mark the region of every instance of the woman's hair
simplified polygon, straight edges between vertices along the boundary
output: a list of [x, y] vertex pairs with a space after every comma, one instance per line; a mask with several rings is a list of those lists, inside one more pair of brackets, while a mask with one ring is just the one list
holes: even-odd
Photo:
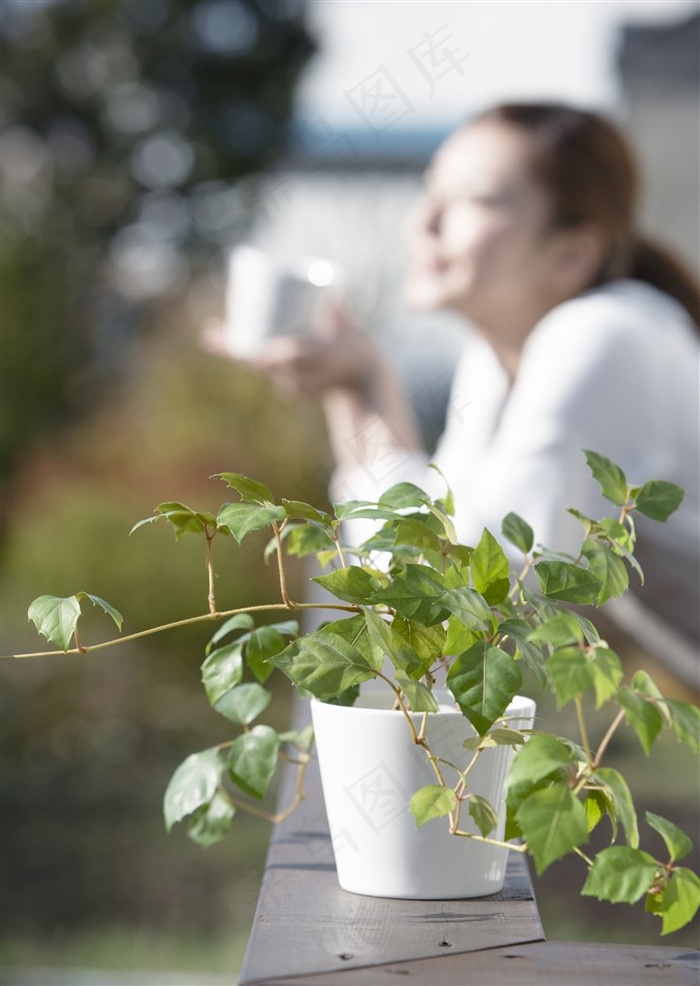
[[636, 213], [639, 179], [635, 158], [626, 140], [613, 124], [594, 113], [558, 104], [500, 104], [470, 119], [470, 123], [495, 122], [518, 126], [528, 131], [535, 139], [534, 175], [548, 190], [554, 201], [554, 223], [565, 227], [589, 222], [604, 230], [609, 238], [608, 256], [593, 283], [598, 284], [624, 277], [645, 281], [674, 297], [688, 312], [696, 326], [700, 326], [700, 293], [697, 283], [681, 262], [665, 249], [636, 232]]

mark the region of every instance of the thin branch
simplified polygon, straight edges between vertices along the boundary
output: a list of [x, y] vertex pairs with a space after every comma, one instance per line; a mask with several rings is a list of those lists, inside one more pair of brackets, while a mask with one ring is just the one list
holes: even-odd
[[486, 844], [511, 850], [521, 853], [527, 853], [528, 849], [527, 844], [515, 844], [483, 836], [457, 829], [450, 833], [454, 835], [467, 838]]
[[589, 768], [593, 769], [594, 765], [590, 748], [590, 743], [587, 728], [583, 711], [583, 707], [580, 695], [576, 695], [574, 699], [577, 713], [577, 717], [583, 745], [586, 757], [586, 761]]
[[593, 862], [578, 846], [573, 846], [572, 851], [578, 855], [586, 863], [589, 868], [593, 866]]
[[[213, 613], [203, 614], [150, 628], [122, 637], [115, 638], [93, 645], [70, 648], [64, 651], [52, 650], [14, 654], [0, 655], [0, 660], [22, 659], [44, 657], [61, 657], [69, 655], [84, 654], [133, 641], [151, 635], [189, 625], [217, 620], [244, 613], [269, 612], [289, 609], [288, 605], [281, 603], [255, 605]], [[361, 607], [354, 605], [315, 603], [295, 603], [291, 606], [294, 610], [311, 609], [328, 610], [358, 613], [362, 612]]]
[[217, 612], [216, 608], [214, 579], [213, 562], [213, 535], [206, 529], [206, 564], [208, 576], [208, 595], [209, 613], [213, 615]]
[[283, 550], [280, 526], [274, 521], [272, 525], [275, 538], [281, 595], [287, 609], [295, 609], [295, 605], [290, 599], [287, 588], [286, 573], [284, 563], [284, 554]]
[[240, 800], [219, 784], [218, 791], [233, 807], [247, 812], [274, 824], [279, 824], [291, 815], [305, 798], [304, 783], [306, 769], [311, 758], [307, 753], [300, 753], [296, 775], [296, 784], [294, 796], [286, 808], [276, 813], [269, 812], [257, 806]]
[[600, 743], [593, 760], [593, 768], [599, 767], [606, 749], [612, 737], [619, 726], [624, 719], [625, 713], [623, 709], [620, 709], [614, 719]]

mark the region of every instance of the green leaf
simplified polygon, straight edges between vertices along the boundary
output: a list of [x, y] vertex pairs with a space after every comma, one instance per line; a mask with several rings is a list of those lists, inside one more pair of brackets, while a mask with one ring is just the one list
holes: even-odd
[[450, 788], [439, 785], [429, 785], [418, 790], [412, 797], [410, 801], [410, 808], [413, 814], [417, 826], [419, 827], [434, 818], [443, 817], [456, 809], [457, 803], [455, 792]]
[[360, 652], [369, 666], [376, 670], [381, 670], [383, 663], [383, 645], [371, 638], [364, 614], [338, 620], [323, 625], [319, 632], [334, 634], [341, 637], [349, 644]]
[[535, 568], [543, 594], [551, 599], [581, 604], [596, 604], [600, 592], [602, 583], [594, 574], [571, 563], [559, 561], [541, 561]]
[[213, 646], [230, 633], [236, 630], [243, 629], [247, 630], [253, 628], [255, 624], [252, 616], [247, 613], [239, 613], [228, 619], [220, 626], [212, 636], [206, 648], [206, 654], [210, 651]]
[[593, 672], [593, 683], [596, 695], [596, 708], [598, 709], [617, 694], [617, 690], [624, 675], [621, 663], [617, 654], [606, 646], [601, 646], [594, 649], [591, 665]]
[[593, 645], [600, 643], [600, 636], [598, 631], [591, 621], [577, 612], [566, 610], [579, 625], [583, 631], [584, 637], [588, 644]]
[[211, 801], [217, 789], [222, 766], [218, 748], [211, 748], [191, 755], [175, 771], [166, 789], [163, 804], [166, 828], [169, 832], [173, 825]]
[[485, 597], [474, 589], [462, 585], [445, 592], [442, 598], [443, 604], [449, 612], [469, 630], [488, 631], [493, 628], [493, 615]]
[[519, 654], [525, 665], [534, 676], [540, 686], [544, 687], [547, 680], [545, 666], [545, 659], [540, 647], [530, 641], [531, 627], [526, 621], [515, 618], [503, 621], [498, 628], [498, 632], [512, 638], [516, 643], [516, 655]]
[[601, 586], [597, 601], [598, 606], [610, 599], [615, 598], [626, 592], [629, 586], [629, 576], [627, 568], [621, 558], [611, 549], [595, 539], [587, 539], [582, 546], [582, 553], [588, 562], [590, 571], [600, 580]]
[[576, 759], [571, 749], [555, 737], [548, 734], [539, 734], [535, 733], [517, 752], [509, 770], [506, 781], [506, 787], [508, 791], [522, 785], [533, 786], [539, 782], [554, 775], [560, 776], [563, 770], [568, 772], [571, 765], [576, 763]]
[[483, 837], [487, 837], [496, 827], [498, 822], [498, 815], [488, 800], [479, 795], [471, 794], [469, 798], [468, 808], [469, 814], [475, 823], [480, 833]]
[[219, 478], [225, 481], [229, 487], [237, 490], [243, 500], [256, 503], [263, 505], [274, 503], [274, 499], [273, 495], [268, 487], [262, 483], [246, 476], [242, 474], [230, 472], [217, 473], [214, 478]]
[[510, 588], [510, 571], [508, 559], [499, 543], [488, 530], [485, 528], [478, 544], [471, 554], [470, 564], [474, 588], [483, 595], [489, 605], [495, 605], [505, 598]]
[[624, 846], [611, 846], [598, 853], [594, 859], [581, 893], [587, 896], [592, 896], [615, 903], [623, 902], [634, 903], [648, 892], [654, 881], [659, 866], [651, 855], [641, 850]]
[[246, 645], [245, 659], [247, 665], [261, 684], [265, 682], [272, 672], [273, 666], [269, 663], [269, 659], [283, 650], [287, 643], [284, 638], [296, 635], [299, 629], [297, 621], [285, 621], [285, 622], [261, 626], [245, 635]]
[[458, 540], [454, 524], [450, 516], [441, 509], [442, 505], [441, 500], [435, 503], [429, 502], [427, 505], [430, 512], [440, 523], [440, 533], [450, 542], [455, 545]]
[[508, 727], [495, 727], [482, 737], [471, 737], [462, 744], [464, 748], [473, 751], [480, 749], [492, 748], [503, 745], [512, 746], [518, 746], [523, 744], [526, 739], [526, 735], [522, 731], [513, 729]]
[[594, 478], [598, 483], [604, 497], [616, 505], [621, 506], [627, 502], [628, 494], [628, 485], [625, 475], [621, 469], [611, 460], [593, 451], [584, 450], [587, 462]]
[[364, 569], [355, 564], [345, 568], [334, 571], [327, 575], [316, 577], [312, 579], [339, 599], [359, 605], [367, 605], [370, 599], [383, 588], [380, 581]]
[[[184, 504], [177, 502], [168, 502], [158, 505], [155, 509], [156, 514], [165, 518], [175, 528], [175, 535], [178, 540], [186, 534], [193, 533], [198, 534], [204, 532], [207, 526], [213, 529], [216, 527], [216, 520], [212, 514], [199, 512], [193, 510]], [[137, 527], [141, 526], [142, 521], [132, 529], [132, 533]]]
[[439, 557], [441, 546], [441, 540], [430, 525], [430, 517], [408, 517], [397, 524], [394, 539], [394, 545], [401, 547], [413, 547], [420, 553], [435, 559]]
[[665, 699], [664, 703], [671, 716], [671, 724], [677, 739], [687, 745], [695, 752], [700, 752], [700, 709], [693, 704], [673, 699]]
[[539, 618], [544, 621], [556, 617], [562, 610], [561, 605], [527, 587], [523, 587], [523, 597], [526, 603], [531, 606]]
[[212, 706], [227, 692], [242, 681], [244, 666], [243, 668], [242, 644], [237, 641], [212, 651], [201, 666], [201, 678], [209, 701]]
[[62, 650], [67, 651], [70, 646], [72, 637], [81, 613], [80, 604], [77, 595], [63, 598], [50, 595], [42, 595], [32, 602], [28, 611], [28, 617], [35, 625], [38, 632]]
[[655, 740], [663, 726], [663, 719], [661, 714], [652, 702], [623, 685], [618, 692], [618, 702], [625, 712], [625, 718], [635, 731], [645, 753], [648, 757]]
[[457, 620], [456, 617], [450, 617], [447, 626], [448, 627], [447, 636], [444, 647], [444, 654], [451, 656], [456, 656], [468, 650], [478, 639], [477, 635], [473, 632], [465, 627], [462, 622]]
[[397, 614], [392, 623], [393, 631], [413, 649], [417, 655], [423, 668], [429, 669], [438, 658], [445, 652], [446, 632], [445, 627], [441, 624], [426, 626], [401, 616]]
[[407, 482], [402, 482], [393, 486], [381, 495], [378, 501], [379, 505], [383, 507], [388, 507], [394, 510], [422, 506], [430, 502], [430, 498], [424, 491], [414, 484]]
[[522, 678], [519, 666], [509, 654], [485, 641], [479, 641], [455, 660], [447, 676], [447, 684], [461, 709], [480, 735], [484, 734], [503, 713], [521, 685]]
[[557, 785], [536, 791], [524, 800], [517, 811], [516, 817], [529, 851], [534, 858], [537, 874], [541, 875], [549, 865], [569, 852], [574, 847], [588, 841], [588, 830], [586, 813], [582, 804], [568, 787]]
[[445, 496], [443, 501], [439, 501], [444, 505], [445, 512], [451, 516], [455, 514], [454, 494], [444, 474], [438, 465], [434, 462], [429, 462], [428, 467], [436, 472], [444, 482], [446, 490]]
[[564, 646], [569, 644], [580, 643], [584, 642], [584, 631], [573, 614], [565, 610], [561, 610], [554, 617], [546, 619], [539, 627], [529, 633], [529, 640], [536, 643], [545, 643], [557, 646]]
[[651, 676], [647, 671], [640, 669], [635, 672], [632, 678], [631, 683], [632, 689], [652, 698], [662, 700], [663, 696], [661, 692]]
[[604, 793], [599, 790], [588, 790], [584, 802], [584, 809], [586, 813], [587, 824], [589, 833], [593, 831], [605, 815], [609, 813], [609, 802]]
[[301, 519], [314, 522], [324, 528], [332, 528], [332, 519], [329, 514], [301, 501], [282, 499], [282, 505], [284, 506], [287, 517], [291, 519]]
[[610, 816], [613, 823], [614, 832], [616, 832], [616, 822], [619, 820], [625, 832], [628, 845], [636, 849], [639, 844], [639, 836], [637, 816], [630, 789], [623, 775], [613, 768], [602, 767], [595, 771], [595, 779], [603, 785], [610, 800]]
[[258, 725], [238, 737], [226, 752], [226, 759], [231, 778], [243, 791], [252, 796], [261, 799], [264, 795], [276, 770], [280, 740], [275, 730], [268, 726]]
[[509, 512], [503, 520], [501, 529], [503, 534], [509, 542], [513, 544], [518, 548], [526, 555], [532, 550], [534, 539], [534, 532], [528, 523], [516, 513]]
[[632, 534], [625, 525], [613, 518], [602, 518], [599, 523], [599, 526], [604, 535], [606, 536], [618, 546], [631, 550], [634, 545], [634, 538]]
[[123, 620], [122, 616], [118, 610], [101, 598], [92, 594], [81, 591], [76, 594], [79, 601], [82, 598], [87, 598], [91, 603], [104, 611], [109, 616], [121, 632]]
[[327, 550], [332, 546], [333, 542], [326, 530], [312, 524], [292, 526], [285, 527], [286, 539], [285, 544], [286, 550], [289, 555], [301, 558]]
[[557, 650], [553, 653], [549, 661], [549, 667], [552, 684], [557, 700], [557, 707], [561, 708], [578, 695], [582, 694], [594, 685], [595, 673], [592, 663], [579, 647], [564, 647]]
[[700, 880], [693, 870], [685, 868], [678, 868], [673, 874], [662, 895], [660, 909], [662, 916], [662, 935], [666, 935], [678, 930], [683, 927], [691, 921], [700, 907]]
[[399, 686], [408, 700], [413, 712], [426, 712], [433, 713], [439, 711], [439, 706], [432, 691], [423, 683], [412, 679], [399, 672], [395, 674], [395, 681]]
[[318, 631], [292, 643], [280, 654], [271, 658], [271, 662], [288, 676], [296, 686], [305, 690], [322, 700], [333, 698], [353, 686], [376, 676], [376, 671], [370, 665], [360, 650], [352, 646], [336, 634]]
[[[393, 625], [368, 608], [365, 612], [365, 619], [369, 638], [375, 646], [385, 653], [396, 669], [404, 672], [409, 676], [415, 678], [420, 677], [427, 669], [416, 650], [408, 644], [404, 638], [394, 630]], [[375, 669], [380, 670], [381, 666]]]
[[677, 510], [684, 498], [685, 492], [682, 488], [672, 483], [654, 480], [646, 483], [635, 493], [635, 506], [638, 511], [651, 519], [662, 522], [667, 520], [669, 516]]
[[374, 506], [370, 501], [350, 500], [337, 504], [333, 503], [333, 510], [335, 517], [339, 520], [347, 520], [358, 510]]
[[693, 846], [692, 840], [677, 826], [670, 821], [649, 811], [645, 811], [646, 822], [661, 835], [669, 853], [670, 862], [674, 862], [683, 858], [690, 852]]
[[288, 743], [305, 752], [309, 752], [314, 742], [314, 735], [313, 726], [310, 725], [300, 730], [292, 730], [279, 734], [280, 743]]
[[122, 616], [114, 607], [99, 597], [86, 592], [81, 591], [71, 597], [60, 597], [49, 595], [42, 595], [31, 603], [28, 610], [28, 619], [34, 623], [38, 632], [51, 642], [65, 652], [69, 649], [81, 613], [80, 598], [86, 598], [110, 616], [120, 631], [122, 626]]
[[282, 522], [286, 516], [284, 506], [261, 506], [255, 503], [240, 502], [224, 504], [220, 510], [216, 521], [217, 525], [227, 528], [239, 543], [248, 533], [261, 530], [275, 522]]
[[222, 840], [228, 833], [231, 821], [235, 813], [235, 807], [218, 791], [209, 803], [198, 808], [192, 815], [188, 827], [188, 837], [205, 849]]
[[213, 704], [214, 709], [231, 721], [240, 725], [248, 725], [267, 707], [272, 697], [271, 693], [266, 690], [258, 683], [246, 683], [237, 686], [228, 691], [218, 698]]
[[439, 573], [420, 565], [407, 565], [406, 569], [393, 578], [389, 585], [374, 595], [371, 600], [372, 603], [384, 603], [406, 617], [428, 625], [440, 622], [450, 616], [443, 603], [445, 587]]

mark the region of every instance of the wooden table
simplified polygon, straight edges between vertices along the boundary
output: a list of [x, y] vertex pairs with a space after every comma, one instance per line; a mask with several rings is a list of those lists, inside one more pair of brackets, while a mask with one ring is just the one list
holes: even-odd
[[[700, 953], [670, 946], [627, 946], [545, 941], [525, 857], [511, 852], [503, 892], [475, 900], [419, 901], [372, 898], [346, 892], [339, 887], [321, 791], [318, 769], [315, 760], [307, 773], [307, 799], [273, 834], [257, 908], [239, 986], [335, 986], [402, 984], [409, 986], [546, 986], [610, 986], [696, 986], [700, 981]], [[292, 772], [283, 779], [281, 804], [291, 798]]]

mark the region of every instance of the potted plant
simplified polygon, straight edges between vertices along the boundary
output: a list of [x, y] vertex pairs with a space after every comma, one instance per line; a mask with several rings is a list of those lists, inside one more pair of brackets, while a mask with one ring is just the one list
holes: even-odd
[[[325, 511], [297, 501], [276, 500], [266, 485], [234, 472], [218, 476], [238, 495], [215, 515], [167, 501], [134, 528], [165, 519], [179, 537], [191, 533], [203, 538], [208, 570], [208, 612], [180, 623], [217, 622], [202, 668], [202, 681], [212, 707], [237, 727], [234, 738], [188, 757], [174, 773], [163, 799], [166, 826], [185, 821], [190, 836], [204, 847], [224, 837], [236, 812], [244, 809], [280, 821], [303, 799], [304, 772], [312, 756], [313, 729], [280, 733], [259, 720], [270, 700], [268, 677], [279, 668], [311, 702], [331, 831], [353, 851], [351, 867], [337, 857], [341, 885], [361, 893], [436, 898], [489, 894], [501, 888], [507, 850], [530, 853], [538, 874], [569, 852], [580, 857], [586, 873], [582, 893], [614, 902], [646, 900], [646, 908], [661, 916], [663, 935], [688, 924], [700, 905], [700, 878], [682, 863], [692, 842], [674, 823], [647, 811], [644, 821], [666, 844], [662, 859], [641, 848], [637, 811], [626, 779], [604, 759], [613, 735], [625, 725], [632, 728], [647, 755], [664, 727], [698, 752], [700, 712], [694, 705], [664, 697], [646, 671], [625, 682], [621, 662], [580, 607], [597, 606], [627, 590], [630, 567], [643, 577], [634, 555], [636, 512], [662, 522], [680, 505], [684, 491], [662, 480], [632, 486], [618, 466], [598, 453], [586, 452], [589, 468], [617, 516], [598, 520], [571, 511], [584, 527], [581, 550], [575, 559], [535, 545], [528, 522], [511, 512], [503, 521], [502, 535], [523, 554], [521, 570], [514, 575], [500, 542], [487, 529], [473, 548], [457, 543], [451, 493], [435, 501], [413, 484], [398, 483], [373, 503], [351, 501]], [[243, 610], [217, 611], [212, 546], [219, 537], [240, 541], [249, 533], [269, 529], [272, 535], [264, 553], [277, 559], [281, 599]], [[78, 633], [81, 602], [88, 598], [122, 627], [119, 611], [96, 596], [82, 592], [67, 598], [40, 596], [28, 611], [39, 632], [65, 652], [87, 652], [140, 634], [86, 647]], [[288, 596], [286, 556], [316, 555], [328, 572], [314, 579], [332, 595], [327, 603], [297, 602]], [[524, 669], [571, 714], [575, 738], [546, 732], [530, 699], [520, 696]], [[280, 762], [292, 760], [298, 772], [295, 798], [275, 815], [259, 806]], [[302, 613], [310, 608], [324, 610], [329, 622], [301, 635], [295, 620], [255, 625], [256, 615]], [[343, 524], [350, 519], [374, 520], [375, 533], [361, 545], [349, 547], [342, 542]], [[612, 844], [588, 857], [586, 848], [591, 831], [608, 819]], [[587, 719], [585, 696], [608, 714], [608, 727], [595, 739]]]

